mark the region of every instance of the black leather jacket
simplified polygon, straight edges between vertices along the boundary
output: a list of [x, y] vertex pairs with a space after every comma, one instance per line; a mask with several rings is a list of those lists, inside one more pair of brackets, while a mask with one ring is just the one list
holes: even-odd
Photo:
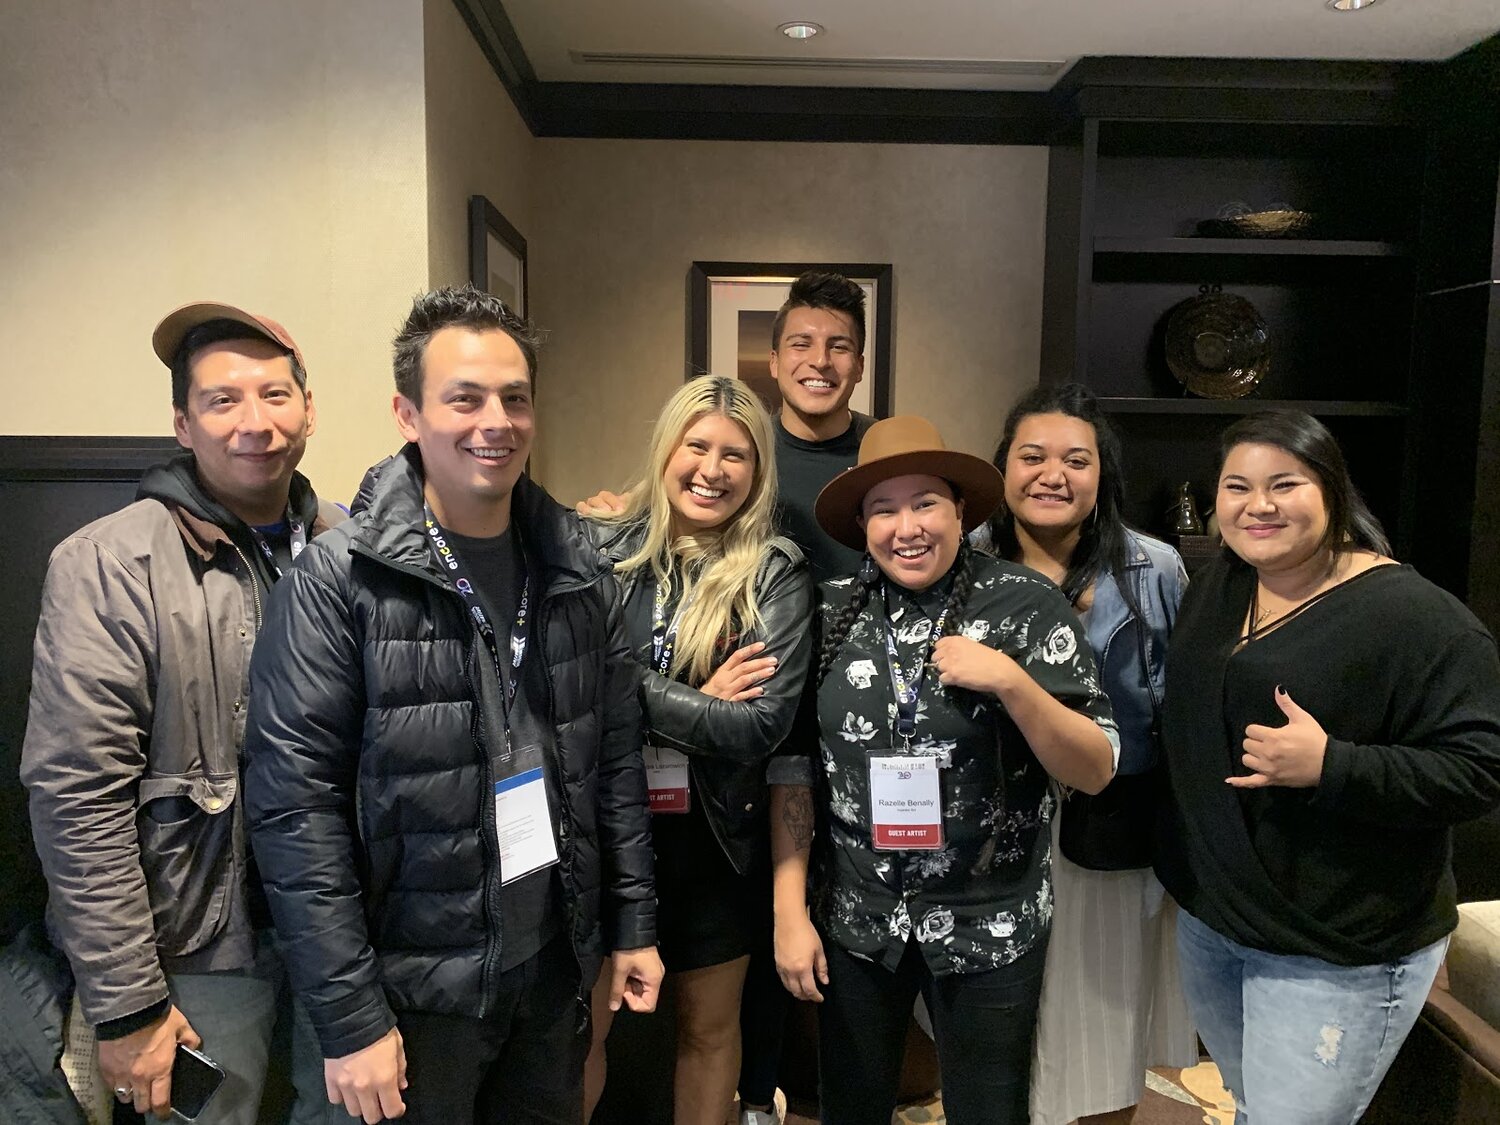
[[[778, 658], [777, 670], [764, 685], [765, 695], [747, 702], [727, 702], [652, 671], [650, 612], [625, 612], [626, 635], [640, 668], [640, 691], [645, 743], [677, 750], [689, 755], [694, 800], [700, 800], [719, 843], [738, 872], [747, 873], [765, 851], [768, 832], [765, 762], [790, 733], [806, 683], [811, 649], [811, 582], [803, 555], [791, 540], [777, 537], [768, 545], [756, 587], [762, 627], [742, 634], [735, 648], [762, 640], [767, 646], [762, 654]], [[646, 535], [643, 520], [625, 525], [589, 522], [591, 533], [610, 562], [618, 562], [633, 555]], [[641, 601], [648, 607], [654, 595], [653, 580], [648, 570], [620, 576], [621, 605], [629, 607]]]

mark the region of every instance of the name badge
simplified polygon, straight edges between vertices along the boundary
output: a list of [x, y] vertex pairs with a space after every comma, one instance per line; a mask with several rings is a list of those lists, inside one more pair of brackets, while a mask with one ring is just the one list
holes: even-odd
[[869, 761], [872, 842], [876, 850], [940, 850], [943, 846], [939, 761], [936, 756], [872, 756]]
[[506, 884], [557, 862], [558, 855], [542, 767], [535, 767], [496, 782], [494, 786], [496, 820], [502, 884]]
[[646, 746], [642, 750], [646, 768], [650, 813], [655, 814], [684, 814], [690, 810], [690, 773], [688, 757], [681, 752], [666, 748]]

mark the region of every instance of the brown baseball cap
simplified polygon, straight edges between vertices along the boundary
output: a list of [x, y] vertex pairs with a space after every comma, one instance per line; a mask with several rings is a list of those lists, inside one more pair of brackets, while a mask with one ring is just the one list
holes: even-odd
[[179, 307], [162, 319], [153, 331], [152, 344], [155, 353], [169, 369], [185, 336], [193, 329], [212, 320], [226, 319], [245, 325], [250, 331], [247, 336], [263, 337], [288, 350], [305, 370], [306, 365], [299, 348], [286, 329], [279, 323], [267, 317], [260, 316], [230, 305], [213, 302], [196, 302]]

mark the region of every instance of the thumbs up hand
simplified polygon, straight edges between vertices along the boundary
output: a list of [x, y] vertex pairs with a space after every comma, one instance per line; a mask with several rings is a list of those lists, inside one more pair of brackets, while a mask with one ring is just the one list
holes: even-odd
[[1291, 787], [1314, 787], [1320, 782], [1328, 735], [1314, 718], [1297, 704], [1284, 689], [1277, 686], [1274, 697], [1277, 705], [1287, 718], [1287, 723], [1279, 728], [1250, 723], [1245, 729], [1243, 764], [1254, 773], [1247, 776], [1236, 776], [1226, 779], [1228, 784], [1237, 788], [1252, 789], [1275, 785]]

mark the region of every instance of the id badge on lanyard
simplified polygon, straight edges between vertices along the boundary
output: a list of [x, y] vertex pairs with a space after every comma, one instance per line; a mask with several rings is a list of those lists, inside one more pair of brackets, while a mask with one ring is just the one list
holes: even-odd
[[689, 759], [686, 754], [672, 749], [647, 745], [642, 748], [647, 777], [649, 810], [652, 814], [683, 814], [690, 811], [691, 803]]
[[495, 818], [502, 886], [556, 863], [558, 859], [555, 828], [546, 786], [543, 754], [540, 746], [525, 746], [508, 757], [509, 773], [494, 782]]
[[495, 672], [505, 723], [501, 752], [491, 757], [496, 831], [502, 885], [557, 862], [556, 830], [547, 793], [544, 753], [539, 745], [511, 748], [510, 708], [516, 694], [529, 635], [529, 577], [524, 581], [512, 634], [509, 684], [501, 673], [501, 659], [496, 634], [465, 566], [445, 536], [429, 506], [423, 508], [430, 549], [438, 566], [453, 579], [455, 588], [465, 602], [481, 636]]
[[[649, 809], [652, 814], [686, 814], [691, 808], [690, 762], [686, 754], [673, 749], [647, 745], [642, 748], [647, 777]], [[654, 670], [664, 676], [669, 674], [682, 606], [675, 612], [669, 626], [666, 615], [667, 591], [658, 581], [653, 603], [652, 634]]]
[[896, 704], [894, 733], [900, 741], [900, 750], [872, 751], [869, 755], [870, 822], [873, 847], [877, 850], [940, 850], [944, 844], [939, 756], [912, 751], [912, 740], [915, 736], [919, 696], [933, 648], [942, 635], [948, 618], [946, 608], [934, 624], [924, 653], [911, 676], [902, 668], [896, 642], [894, 625], [886, 614], [886, 645], [888, 666]]
[[940, 766], [938, 755], [896, 754], [877, 751], [868, 756], [872, 844], [876, 850], [940, 850], [944, 845], [941, 802]]

